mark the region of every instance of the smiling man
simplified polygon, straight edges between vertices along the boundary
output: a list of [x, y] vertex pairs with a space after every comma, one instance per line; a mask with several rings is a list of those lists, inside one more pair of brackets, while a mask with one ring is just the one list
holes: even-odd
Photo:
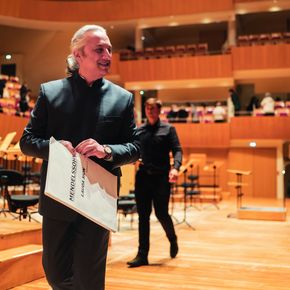
[[41, 85], [40, 94], [28, 124], [25, 129], [20, 142], [21, 148], [24, 154], [43, 159], [41, 181], [40, 212], [43, 216], [43, 264], [47, 279], [53, 289], [101, 290], [105, 287], [105, 276], [106, 262], [109, 234], [108, 230], [94, 223], [70, 209], [44, 195], [49, 149], [49, 140], [51, 136], [58, 140], [73, 154], [77, 152], [91, 159], [105, 168], [118, 177], [121, 175], [120, 166], [137, 160], [139, 156], [139, 142], [137, 138], [137, 130], [134, 119], [133, 102], [132, 94], [120, 87], [103, 78], [109, 72], [112, 56], [112, 46], [104, 28], [96, 25], [86, 25], [78, 30], [74, 35], [71, 41], [71, 53], [67, 59], [67, 71], [69, 76], [64, 79], [49, 82]]

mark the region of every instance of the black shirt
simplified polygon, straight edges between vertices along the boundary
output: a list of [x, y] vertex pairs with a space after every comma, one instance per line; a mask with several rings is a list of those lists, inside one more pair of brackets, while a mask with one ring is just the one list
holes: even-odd
[[95, 133], [96, 129], [96, 124], [99, 120], [99, 118], [101, 107], [101, 100], [103, 97], [104, 79], [102, 78], [98, 79], [93, 82], [91, 86], [88, 85], [85, 79], [82, 78], [78, 73], [74, 73], [71, 80], [73, 88], [73, 97], [74, 99], [73, 106], [70, 110], [70, 114], [74, 115], [72, 126], [74, 128], [78, 128], [73, 135], [75, 140], [72, 140], [73, 146], [75, 146], [85, 139], [92, 138], [96, 140], [100, 143], [103, 142]]
[[153, 126], [148, 123], [141, 126], [138, 130], [140, 140], [141, 144], [141, 156], [142, 162], [140, 168], [142, 169], [155, 171], [167, 173], [170, 169], [170, 152], [172, 152], [174, 160], [173, 168], [174, 166], [178, 171], [182, 163], [182, 151], [178, 137], [176, 131], [174, 127], [167, 123], [161, 122], [159, 119]]

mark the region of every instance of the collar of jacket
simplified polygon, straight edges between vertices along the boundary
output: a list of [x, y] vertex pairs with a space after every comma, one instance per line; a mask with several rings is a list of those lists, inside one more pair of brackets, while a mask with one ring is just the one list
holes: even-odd
[[78, 72], [74, 72], [72, 76], [81, 87], [87, 88], [91, 88], [95, 89], [96, 88], [100, 88], [104, 83], [104, 78], [101, 78], [94, 81], [91, 86], [88, 85], [86, 81]]

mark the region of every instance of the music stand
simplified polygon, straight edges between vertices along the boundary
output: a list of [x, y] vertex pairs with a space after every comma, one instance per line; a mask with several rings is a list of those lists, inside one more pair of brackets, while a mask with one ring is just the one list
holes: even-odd
[[180, 222], [174, 215], [173, 212], [174, 214], [174, 207], [175, 199], [174, 195], [176, 190], [176, 184], [171, 182], [170, 183], [170, 187], [171, 203], [171, 212], [170, 216], [175, 220], [177, 224]]
[[187, 169], [186, 169], [182, 171], [184, 178], [184, 204], [183, 215], [183, 219], [180, 221], [179, 222], [176, 218], [177, 222], [175, 225], [179, 225], [184, 223], [189, 227], [194, 230], [196, 230], [187, 220], [186, 209], [187, 205], [186, 198], [187, 198], [186, 193], [187, 189], [186, 187], [187, 181], [186, 183], [187, 179]]
[[206, 171], [212, 172], [213, 174], [213, 182], [212, 186], [213, 190], [213, 196], [211, 204], [215, 206], [218, 210], [220, 209], [218, 205], [217, 198], [217, 186], [218, 188], [217, 179], [217, 169], [221, 167], [222, 166], [222, 162], [215, 161], [217, 162], [214, 162], [205, 166], [204, 169]]
[[3, 164], [6, 160], [5, 164], [2, 165], [6, 168], [7, 168], [8, 164], [8, 160], [4, 158], [6, 154], [7, 154], [7, 151], [13, 140], [16, 134], [16, 132], [11, 132], [7, 134], [3, 140], [0, 145], [0, 157], [2, 157], [3, 158]]
[[[242, 186], [247, 186], [247, 184], [242, 182], [242, 177], [251, 174], [251, 171], [245, 171], [230, 169], [226, 170], [230, 173], [236, 174], [236, 182], [228, 182], [228, 185], [233, 186], [236, 188], [236, 202], [237, 210], [241, 208], [242, 206], [242, 198], [244, 194], [242, 192]], [[228, 214], [227, 216], [228, 218], [235, 217], [236, 217], [236, 214]]]
[[6, 204], [7, 202], [5, 196], [5, 186], [6, 178], [3, 177], [5, 176], [1, 176], [0, 179], [0, 193], [3, 200], [2, 209], [0, 211], [0, 216], [3, 212], [3, 214], [6, 218], [6, 213], [9, 213], [13, 218], [14, 216], [8, 208], [6, 208]]

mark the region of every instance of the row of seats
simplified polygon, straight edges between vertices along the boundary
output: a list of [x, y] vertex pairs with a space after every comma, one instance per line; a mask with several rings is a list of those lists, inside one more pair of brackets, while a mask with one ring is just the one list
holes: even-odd
[[16, 115], [29, 118], [30, 117], [30, 113], [34, 106], [34, 101], [30, 101], [28, 105], [29, 109], [25, 112], [20, 112], [20, 107], [19, 103], [20, 101], [19, 99], [11, 98], [0, 98], [0, 113], [4, 113], [8, 115]]
[[[161, 112], [160, 117], [163, 121], [175, 122], [179, 122], [192, 123], [192, 122], [199, 123], [212, 123], [215, 121], [214, 118], [214, 110], [215, 106], [214, 106], [208, 105], [210, 106], [196, 106], [192, 107], [190, 106], [184, 107], [183, 111], [187, 114], [182, 118], [178, 117], [174, 119], [170, 118], [169, 115], [171, 108], [172, 107], [165, 106], [163, 107]], [[225, 106], [221, 106], [223, 107], [225, 112], [227, 112], [227, 107]]]
[[[165, 46], [149, 47], [145, 47], [144, 49], [133, 51], [135, 50], [130, 49], [120, 50], [120, 61], [131, 60], [157, 58], [164, 58], [188, 56], [205, 55], [209, 53], [207, 43], [199, 43], [197, 44], [185, 44]], [[242, 35], [238, 36], [237, 41], [237, 45], [240, 46], [258, 45], [283, 43], [290, 43], [290, 32], [286, 32], [282, 33], [270, 33], [260, 34]]]
[[271, 44], [286, 43], [290, 43], [290, 32], [285, 32], [283, 33], [272, 33], [260, 34], [242, 35], [238, 36], [238, 46], [260, 45]]
[[[289, 108], [285, 107], [286, 108], [278, 108], [274, 110], [273, 115], [274, 116], [278, 116], [282, 117], [284, 116], [286, 117], [290, 115], [290, 111]], [[253, 116], [264, 116], [264, 113], [262, 109], [260, 108], [258, 108], [253, 110]]]
[[120, 51], [120, 61], [129, 60], [140, 59], [161, 58], [180, 57], [185, 56], [204, 55], [208, 54], [208, 43], [198, 43], [200, 44], [177, 45], [164, 46], [152, 47], [147, 47], [141, 50], [132, 51], [128, 49]]

